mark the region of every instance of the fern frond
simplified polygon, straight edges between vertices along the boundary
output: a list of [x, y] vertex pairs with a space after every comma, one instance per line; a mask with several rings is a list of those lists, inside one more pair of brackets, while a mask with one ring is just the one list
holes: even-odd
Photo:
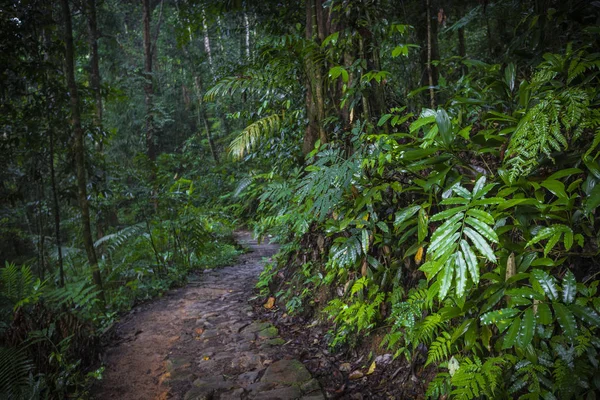
[[8, 399], [13, 398], [20, 398], [19, 394], [27, 387], [29, 372], [32, 368], [32, 364], [27, 358], [25, 351], [19, 348], [6, 348], [0, 347], [0, 397]]
[[245, 128], [238, 137], [233, 140], [230, 145], [229, 151], [235, 158], [240, 159], [255, 146], [261, 138], [264, 138], [269, 136], [280, 129], [282, 120], [282, 116], [278, 114], [274, 114], [263, 118], [253, 123]]

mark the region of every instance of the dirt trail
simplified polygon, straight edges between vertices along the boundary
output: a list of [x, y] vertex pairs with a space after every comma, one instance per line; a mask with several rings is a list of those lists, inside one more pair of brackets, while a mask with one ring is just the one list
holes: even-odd
[[263, 266], [263, 258], [275, 254], [276, 246], [268, 244], [257, 244], [248, 233], [239, 233], [237, 239], [253, 251], [241, 256], [235, 266], [205, 272], [185, 287], [171, 291], [163, 298], [141, 307], [121, 321], [117, 329], [119, 340], [105, 352], [106, 369], [103, 380], [94, 388], [94, 399], [146, 400], [171, 398], [189, 400], [212, 399], [324, 399], [321, 388], [302, 363], [287, 353], [276, 328], [269, 323], [259, 321], [247, 301], [252, 295], [252, 289]]

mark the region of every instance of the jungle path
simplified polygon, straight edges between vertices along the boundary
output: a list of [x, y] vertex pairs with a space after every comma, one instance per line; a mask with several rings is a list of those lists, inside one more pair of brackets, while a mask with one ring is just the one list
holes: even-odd
[[234, 266], [199, 273], [187, 286], [168, 292], [163, 298], [138, 307], [120, 322], [116, 329], [118, 340], [105, 351], [105, 376], [93, 389], [93, 398], [100, 400], [109, 399], [132, 400], [172, 399], [196, 400], [205, 399], [297, 399], [310, 400], [325, 399], [318, 383], [300, 361], [287, 354], [283, 339], [279, 338], [277, 329], [269, 323], [258, 320], [248, 302], [264, 263], [263, 258], [272, 256], [278, 250], [274, 244], [258, 244], [247, 231], [236, 234], [239, 242], [252, 250], [242, 255]]

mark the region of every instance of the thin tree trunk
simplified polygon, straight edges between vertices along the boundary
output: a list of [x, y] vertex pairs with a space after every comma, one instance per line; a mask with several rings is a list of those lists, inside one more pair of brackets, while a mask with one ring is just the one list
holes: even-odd
[[53, 197], [54, 219], [54, 227], [58, 258], [59, 274], [59, 285], [62, 287], [65, 283], [64, 268], [60, 230], [60, 210], [57, 191], [54, 164], [54, 133], [52, 129], [50, 131], [50, 149], [49, 147], [50, 155], [50, 169], [51, 185]]
[[143, 4], [143, 31], [144, 53], [144, 65], [145, 81], [144, 85], [146, 114], [145, 122], [146, 138], [146, 144], [147, 156], [152, 162], [156, 162], [155, 131], [153, 115], [153, 95], [154, 97], [152, 70], [153, 59], [151, 29], [151, 11], [150, 0], [142, 0]]
[[194, 77], [194, 85], [198, 102], [198, 124], [203, 123], [211, 153], [214, 160], [217, 165], [219, 164], [219, 158], [212, 137], [210, 128], [206, 114], [204, 103], [202, 99], [202, 83], [199, 75], [195, 74]]
[[[90, 65], [90, 85], [94, 95], [95, 110], [93, 124], [101, 133], [103, 129], [103, 104], [101, 90], [101, 79], [99, 67], [98, 42], [97, 21], [96, 0], [87, 0], [87, 5], [88, 40], [91, 52]], [[100, 238], [105, 235], [105, 227], [106, 219], [103, 212], [102, 207], [99, 206], [99, 213], [96, 228], [97, 237]], [[106, 177], [106, 169], [104, 163], [100, 189], [96, 194], [96, 198], [100, 199], [100, 192], [107, 186]], [[103, 143], [102, 139], [98, 139], [95, 144], [96, 150], [103, 160]], [[102, 253], [102, 247], [97, 250]]]
[[[325, 102], [323, 73], [321, 65], [312, 61], [309, 54], [305, 59], [306, 91], [306, 107], [308, 120], [308, 124], [306, 128], [303, 143], [303, 152], [306, 154], [313, 149], [317, 140], [324, 144], [328, 141], [328, 137], [323, 125], [325, 117]], [[309, 41], [315, 41], [318, 45], [326, 36], [326, 19], [323, 15], [323, 9], [321, 0], [306, 0], [306, 39]]]
[[431, 64], [432, 58], [432, 38], [431, 15], [431, 7], [430, 0], [426, 0], [426, 7], [427, 29], [427, 69], [429, 89], [430, 99], [430, 105], [431, 109], [435, 109], [436, 105], [435, 99], [434, 86], [433, 73]]
[[245, 38], [245, 45], [247, 61], [250, 61], [251, 57], [250, 48], [250, 25], [247, 12], [245, 10], [243, 14], [244, 18]]
[[99, 291], [99, 297], [103, 304], [105, 302], [101, 275], [98, 266], [96, 254], [94, 249], [90, 223], [89, 206], [87, 194], [85, 168], [83, 130], [81, 123], [81, 119], [79, 105], [79, 98], [74, 71], [74, 49], [71, 16], [68, 0], [61, 0], [64, 20], [66, 69], [67, 81], [70, 94], [70, 98], [74, 139], [73, 149], [77, 172], [78, 199], [81, 209], [81, 216], [83, 232], [83, 239], [85, 248], [92, 273], [93, 280]]

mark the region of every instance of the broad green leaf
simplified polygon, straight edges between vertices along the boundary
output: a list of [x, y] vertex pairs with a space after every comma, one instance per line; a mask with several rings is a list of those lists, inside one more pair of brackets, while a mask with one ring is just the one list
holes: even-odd
[[433, 250], [429, 249], [429, 253], [433, 259], [438, 259], [447, 255], [451, 255], [456, 251], [458, 239], [460, 238], [459, 232], [456, 232], [450, 236], [444, 237], [444, 239], [439, 242], [439, 246]]
[[523, 348], [530, 344], [533, 337], [535, 323], [534, 316], [532, 308], [528, 308], [525, 312], [522, 322], [521, 328], [519, 332], [517, 343], [518, 343], [519, 347]]
[[455, 260], [456, 278], [456, 288], [458, 297], [462, 297], [465, 291], [467, 278], [467, 266], [462, 252], [459, 251], [455, 253], [454, 260]]
[[444, 109], [439, 109], [436, 114], [436, 122], [442, 141], [445, 146], [449, 146], [454, 140], [452, 129], [452, 123], [450, 118], [447, 113]]
[[434, 123], [436, 118], [434, 114], [430, 116], [426, 117], [421, 117], [411, 124], [409, 129], [410, 133], [414, 133], [414, 132], [419, 130], [421, 127], [425, 125]]
[[592, 308], [579, 305], [574, 303], [569, 306], [570, 310], [579, 318], [589, 324], [600, 328], [600, 315], [595, 311]]
[[480, 317], [481, 322], [483, 325], [487, 325], [512, 318], [519, 314], [519, 310], [512, 308], [503, 308], [505, 309], [496, 310], [488, 312], [484, 314]]
[[439, 296], [440, 300], [445, 298], [450, 288], [452, 280], [453, 272], [453, 263], [450, 259], [448, 263], [447, 261], [443, 269], [440, 286]]
[[426, 212], [424, 208], [419, 209], [418, 218], [418, 242], [421, 243], [426, 238], [428, 231], [428, 217]]
[[531, 300], [544, 300], [545, 296], [530, 288], [526, 287], [517, 288], [511, 289], [506, 290], [506, 295], [513, 297], [520, 297]]
[[486, 181], [486, 177], [485, 176], [481, 176], [476, 182], [473, 188], [473, 198], [478, 198], [478, 196], [477, 196], [479, 193], [484, 187]]
[[562, 233], [572, 231], [568, 226], [560, 224], [556, 224], [549, 227], [542, 228], [538, 232], [524, 247], [528, 247], [541, 241], [542, 240], [549, 238], [558, 233]]
[[465, 235], [467, 235], [471, 240], [480, 253], [486, 257], [490, 262], [496, 262], [497, 260], [492, 249], [486, 241], [481, 235], [467, 226], [464, 230]]
[[515, 345], [518, 334], [521, 327], [521, 321], [520, 317], [516, 317], [513, 321], [510, 327], [504, 337], [502, 345], [502, 349], [506, 349], [511, 348]]
[[467, 212], [466, 214], [484, 222], [490, 225], [492, 225], [495, 223], [494, 219], [490, 214], [485, 211], [473, 208], [470, 208]]
[[584, 212], [587, 214], [591, 213], [594, 210], [599, 206], [600, 206], [600, 185], [596, 185], [591, 191], [589, 195], [586, 199], [584, 205]]
[[405, 221], [410, 218], [416, 213], [417, 213], [421, 206], [417, 205], [418, 206], [412, 206], [405, 209], [401, 211], [396, 213], [394, 223], [394, 227], [396, 227], [401, 224]]
[[361, 239], [361, 243], [363, 252], [366, 256], [368, 254], [369, 246], [369, 232], [365, 229], [366, 230], [362, 230]]
[[438, 204], [443, 205], [452, 205], [461, 204], [465, 205], [469, 203], [469, 200], [461, 197], [451, 197], [447, 199], [445, 199]]
[[563, 295], [563, 301], [566, 305], [574, 302], [576, 294], [577, 290], [577, 284], [576, 279], [573, 273], [569, 269], [563, 279], [562, 293]]
[[520, 198], [518, 199], [513, 199], [505, 201], [499, 204], [498, 209], [500, 211], [519, 205], [537, 205], [538, 201], [534, 199], [528, 198]]
[[564, 233], [564, 242], [565, 248], [567, 251], [570, 250], [573, 244], [574, 237], [573, 232], [569, 231]]
[[445, 220], [457, 214], [457, 213], [461, 213], [461, 217], [462, 215], [462, 211], [463, 211], [467, 208], [466, 204], [465, 206], [461, 206], [448, 209], [434, 215], [430, 220], [433, 222], [439, 221], [441, 220]]
[[534, 269], [531, 273], [531, 275], [539, 284], [546, 295], [553, 301], [558, 299], [558, 290], [554, 278], [550, 276], [547, 272], [539, 269]]
[[479, 283], [479, 270], [476, 256], [467, 241], [461, 238], [460, 244], [461, 250], [462, 248], [463, 257], [467, 265], [471, 278], [476, 285]]
[[537, 314], [536, 312], [537, 321], [539, 324], [546, 325], [551, 324], [553, 320], [552, 317], [552, 313], [550, 307], [545, 303], [540, 303], [536, 305], [537, 309]]
[[458, 195], [462, 197], [467, 199], [471, 199], [471, 193], [466, 189], [459, 184], [455, 184], [452, 188], [453, 191]]
[[557, 180], [564, 177], [570, 176], [575, 174], [579, 174], [583, 172], [581, 169], [575, 168], [568, 168], [556, 172], [548, 177], [547, 180]]
[[560, 325], [565, 336], [573, 340], [577, 335], [577, 325], [574, 317], [572, 312], [562, 303], [554, 302], [553, 307], [556, 317], [556, 318]]
[[466, 217], [466, 223], [470, 225], [480, 234], [488, 240], [498, 244], [498, 237], [496, 233], [485, 223], [479, 220], [472, 217]]
[[388, 225], [384, 222], [382, 221], [378, 221], [376, 225], [380, 228], [380, 230], [386, 233], [389, 233], [389, 229]]
[[377, 124], [378, 127], [380, 127], [386, 123], [393, 115], [391, 114], [386, 114], [382, 115]]
[[557, 243], [559, 242], [562, 235], [562, 232], [558, 232], [551, 237], [550, 238], [544, 247], [544, 256], [547, 256]]
[[541, 186], [547, 189], [553, 194], [559, 198], [568, 198], [568, 195], [566, 194], [564, 185], [562, 182], [555, 180], [547, 179], [541, 183]]
[[431, 237], [430, 249], [439, 247], [440, 244], [438, 242], [450, 236], [460, 228], [460, 224], [457, 224], [464, 215], [464, 213], [460, 212], [448, 220], [435, 230]]

